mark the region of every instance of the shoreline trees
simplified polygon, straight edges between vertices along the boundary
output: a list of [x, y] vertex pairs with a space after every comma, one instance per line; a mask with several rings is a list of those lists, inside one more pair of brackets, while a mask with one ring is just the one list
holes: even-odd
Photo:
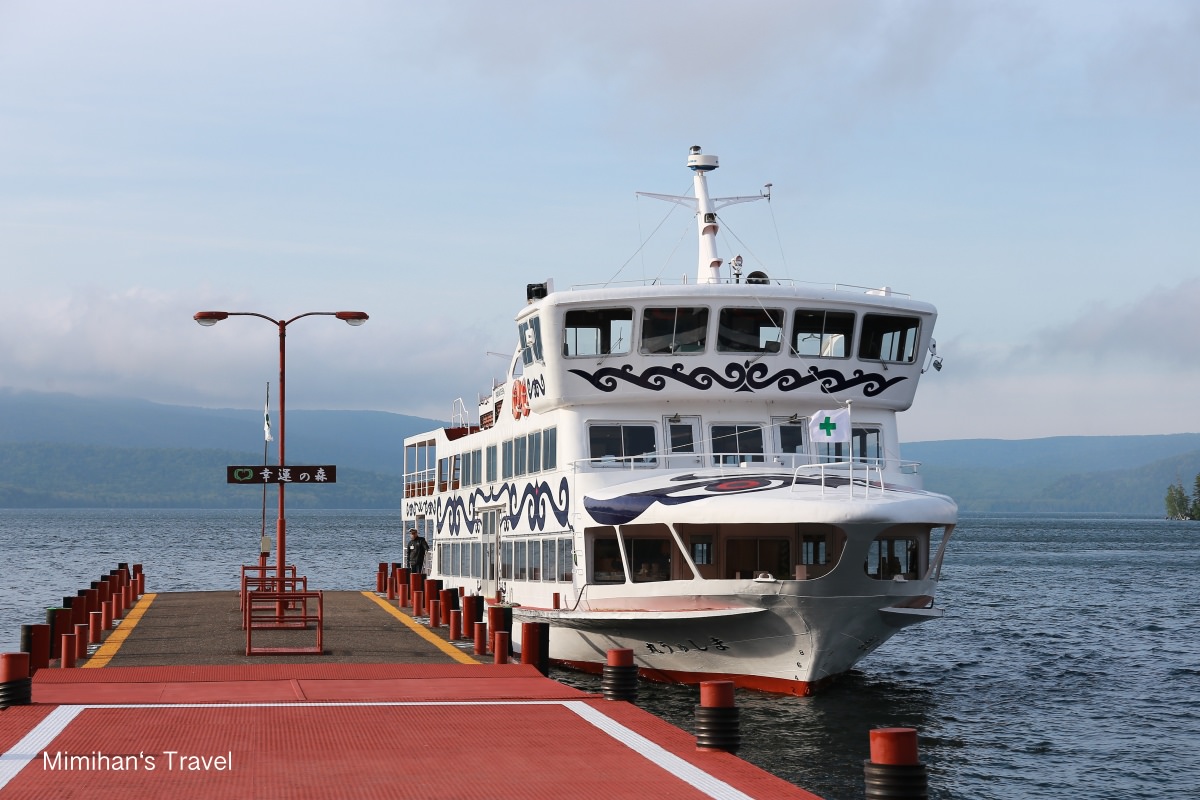
[[1200, 473], [1195, 478], [1194, 490], [1190, 499], [1182, 486], [1182, 482], [1168, 487], [1166, 498], [1166, 513], [1168, 519], [1183, 520], [1200, 520]]

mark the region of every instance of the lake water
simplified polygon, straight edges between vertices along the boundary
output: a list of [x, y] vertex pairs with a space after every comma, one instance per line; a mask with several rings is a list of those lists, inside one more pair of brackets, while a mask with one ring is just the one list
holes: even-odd
[[[808, 698], [788, 698], [738, 691], [744, 745], [739, 755], [830, 800], [862, 799], [862, 767], [872, 726], [917, 727], [933, 799], [1200, 798], [1200, 523], [1104, 517], [964, 516], [950, 545], [938, 599], [947, 617], [903, 631], [823, 694]], [[0, 546], [5, 570], [0, 599], [0, 651], [18, 650], [20, 624], [44, 621], [45, 610], [123, 561], [143, 563], [149, 591], [236, 589], [239, 565], [255, 561], [262, 516], [253, 511], [0, 510]], [[378, 561], [400, 560], [400, 519], [394, 511], [298, 511], [289, 518], [288, 552], [316, 588], [372, 589]], [[697, 689], [642, 683], [638, 704], [690, 731]], [[598, 692], [598, 679], [555, 670], [555, 677]]]

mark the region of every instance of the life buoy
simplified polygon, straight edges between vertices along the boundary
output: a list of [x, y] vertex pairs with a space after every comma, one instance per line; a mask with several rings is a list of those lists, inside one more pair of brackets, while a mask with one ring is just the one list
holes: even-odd
[[512, 392], [512, 413], [515, 419], [518, 419], [529, 414], [528, 395], [528, 391], [524, 380], [519, 380], [514, 382]]

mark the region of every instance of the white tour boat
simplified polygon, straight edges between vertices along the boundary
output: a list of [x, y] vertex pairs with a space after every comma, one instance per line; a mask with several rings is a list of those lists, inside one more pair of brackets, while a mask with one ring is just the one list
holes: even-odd
[[896, 414], [912, 405], [918, 381], [930, 364], [940, 367], [932, 338], [936, 308], [887, 289], [810, 285], [741, 271], [740, 257], [727, 266], [717, 254], [718, 208], [761, 197], [710, 198], [706, 181], [718, 160], [693, 146], [686, 165], [694, 172], [694, 197], [647, 195], [693, 207], [699, 228], [699, 268], [695, 282], [558, 290], [550, 282], [527, 285], [527, 303], [515, 317], [517, 345], [505, 378], [479, 404], [478, 417], [405, 439], [404, 528], [419, 527], [432, 545], [430, 576], [512, 607], [515, 620], [549, 622], [552, 661], [598, 672], [611, 648], [630, 648], [644, 678], [684, 682], [720, 679], [771, 692], [806, 694], [851, 667], [902, 628], [943, 615], [932, 603], [946, 547], [958, 510], [951, 498], [922, 490], [916, 464], [900, 461]]

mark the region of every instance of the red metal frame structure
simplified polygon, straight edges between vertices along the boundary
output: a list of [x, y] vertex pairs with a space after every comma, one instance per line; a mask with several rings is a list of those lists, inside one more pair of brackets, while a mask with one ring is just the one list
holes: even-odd
[[[286, 329], [288, 325], [304, 317], [317, 316], [333, 316], [352, 326], [360, 326], [370, 318], [362, 311], [307, 312], [285, 320], [278, 320], [260, 313], [251, 312], [201, 311], [194, 314], [194, 320], [202, 326], [209, 327], [232, 316], [249, 316], [263, 319], [277, 326], [279, 339], [279, 420], [278, 451], [280, 468], [287, 465], [285, 456], [286, 408], [285, 398], [286, 350]], [[278, 482], [278, 511], [276, 535], [276, 578], [287, 576], [286, 547], [285, 481]], [[283, 602], [278, 609], [278, 621], [281, 626], [285, 625]]]

